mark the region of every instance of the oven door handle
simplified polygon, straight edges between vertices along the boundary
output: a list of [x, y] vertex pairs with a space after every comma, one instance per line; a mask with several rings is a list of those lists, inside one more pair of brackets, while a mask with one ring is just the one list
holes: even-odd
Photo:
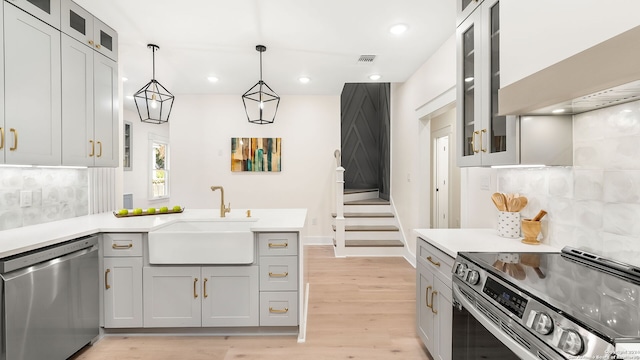
[[478, 321], [502, 343], [523, 360], [538, 360], [540, 359], [525, 348], [503, 332], [502, 332], [500, 328], [483, 314], [477, 310], [475, 306], [469, 301], [467, 297], [462, 294], [459, 289], [459, 285], [454, 282], [453, 285], [453, 295], [455, 300], [459, 303]]

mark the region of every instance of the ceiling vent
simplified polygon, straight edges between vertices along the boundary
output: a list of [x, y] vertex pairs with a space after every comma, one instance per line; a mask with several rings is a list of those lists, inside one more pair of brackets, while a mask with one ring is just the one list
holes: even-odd
[[361, 55], [358, 60], [357, 62], [360, 64], [369, 64], [373, 63], [376, 57], [376, 55]]

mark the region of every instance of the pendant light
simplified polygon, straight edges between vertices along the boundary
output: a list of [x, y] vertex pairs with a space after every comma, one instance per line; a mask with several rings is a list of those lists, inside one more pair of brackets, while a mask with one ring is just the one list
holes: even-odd
[[266, 51], [266, 46], [257, 44], [256, 49], [260, 54], [260, 80], [251, 88], [243, 94], [242, 98], [246, 114], [249, 122], [256, 124], [270, 124], [274, 122], [280, 100], [280, 98], [262, 79], [262, 53]]
[[146, 46], [152, 50], [153, 71], [151, 81], [134, 94], [134, 99], [141, 121], [156, 124], [160, 124], [168, 122], [174, 100], [174, 96], [163, 86], [155, 79], [155, 52], [160, 47], [151, 43]]

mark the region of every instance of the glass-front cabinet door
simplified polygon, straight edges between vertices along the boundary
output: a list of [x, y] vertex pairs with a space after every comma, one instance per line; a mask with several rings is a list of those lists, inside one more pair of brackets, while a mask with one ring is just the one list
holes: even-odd
[[59, 30], [60, 28], [60, 0], [9, 0], [8, 2], [18, 7], [34, 16], [44, 22]]
[[474, 12], [477, 7], [484, 1], [482, 0], [456, 0], [457, 16], [457, 20], [456, 25], [459, 26], [470, 14]]
[[500, 43], [499, 0], [485, 0], [479, 8], [470, 15], [457, 29], [458, 76], [457, 85], [458, 149], [458, 166], [481, 166], [518, 164], [517, 132], [518, 120], [512, 116], [507, 117], [498, 115], [498, 90], [500, 86], [500, 59], [499, 55]]

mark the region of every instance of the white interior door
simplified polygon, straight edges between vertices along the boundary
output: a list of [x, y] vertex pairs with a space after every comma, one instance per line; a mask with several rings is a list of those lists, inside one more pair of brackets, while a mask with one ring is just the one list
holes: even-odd
[[449, 137], [447, 136], [437, 137], [435, 144], [435, 157], [436, 161], [435, 168], [436, 172], [435, 176], [436, 196], [435, 207], [436, 221], [435, 228], [449, 228]]

